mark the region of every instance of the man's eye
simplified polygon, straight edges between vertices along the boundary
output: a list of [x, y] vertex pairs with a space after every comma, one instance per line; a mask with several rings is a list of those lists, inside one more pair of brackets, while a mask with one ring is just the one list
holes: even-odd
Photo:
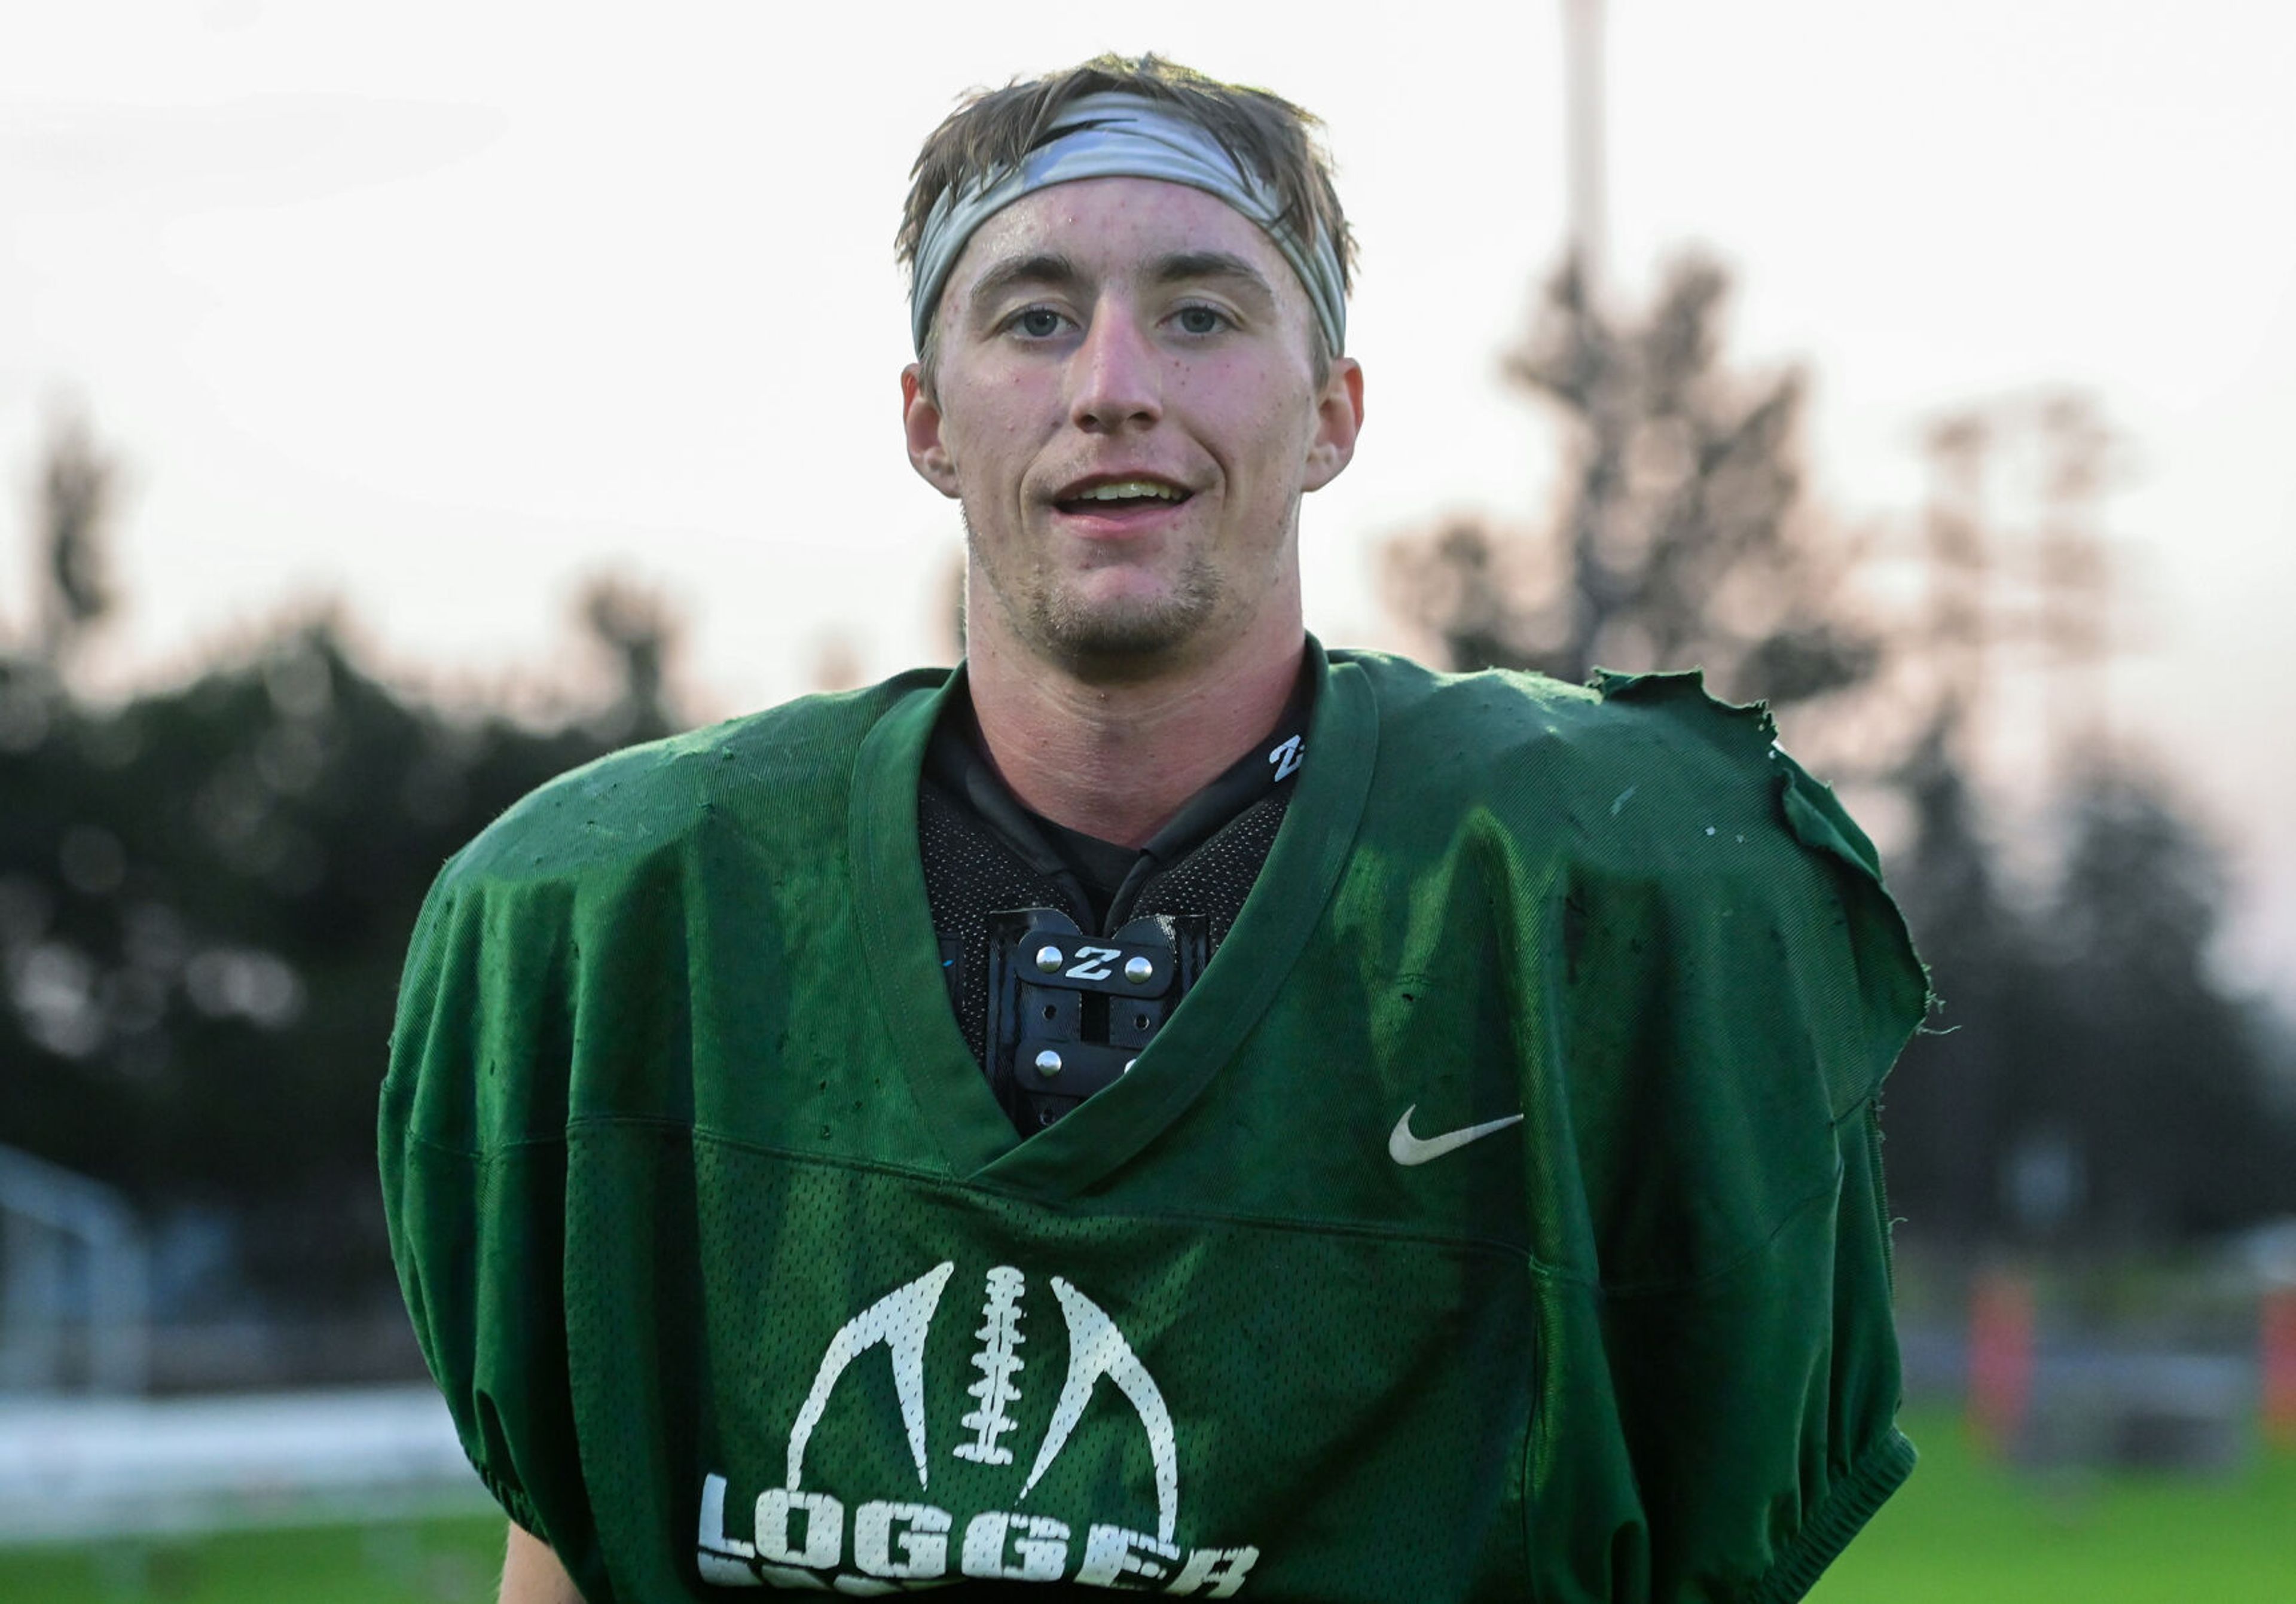
[[1225, 315], [1211, 307], [1201, 306], [1191, 306], [1181, 308], [1177, 315], [1179, 325], [1184, 332], [1193, 335], [1208, 335], [1218, 331], [1227, 325], [1228, 320]]
[[1016, 317], [1013, 326], [1021, 332], [1032, 338], [1046, 338], [1058, 331], [1061, 322], [1060, 315], [1047, 308], [1037, 307], [1026, 309]]

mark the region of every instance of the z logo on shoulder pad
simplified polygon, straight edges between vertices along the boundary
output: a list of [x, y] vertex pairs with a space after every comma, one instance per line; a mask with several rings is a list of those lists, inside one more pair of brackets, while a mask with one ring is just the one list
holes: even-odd
[[1300, 765], [1304, 751], [1304, 743], [1300, 736], [1294, 734], [1272, 749], [1267, 755], [1267, 760], [1275, 767], [1271, 782], [1279, 782], [1290, 776]]

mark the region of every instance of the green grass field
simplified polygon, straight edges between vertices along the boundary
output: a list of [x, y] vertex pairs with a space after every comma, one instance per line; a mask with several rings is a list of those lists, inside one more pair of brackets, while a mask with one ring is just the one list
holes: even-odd
[[100, 1551], [59, 1545], [0, 1550], [0, 1599], [10, 1604], [106, 1604], [140, 1600], [183, 1604], [480, 1604], [492, 1600], [504, 1541], [502, 1520], [483, 1515], [376, 1525], [244, 1531], [109, 1547]]
[[2296, 1453], [2262, 1460], [2247, 1474], [2224, 1477], [2031, 1476], [1974, 1460], [1952, 1415], [1909, 1415], [1906, 1426], [1922, 1451], [1922, 1465], [1810, 1595], [1813, 1604], [2296, 1604]]
[[[1907, 1420], [1924, 1457], [1920, 1469], [1811, 1596], [1816, 1604], [2282, 1604], [2296, 1600], [2296, 1455], [2282, 1455], [2243, 1477], [2223, 1479], [2110, 1478], [2035, 1480], [1973, 1461], [1951, 1416], [1926, 1414]], [[236, 1533], [114, 1548], [100, 1554], [72, 1548], [0, 1549], [0, 1599], [10, 1604], [102, 1604], [108, 1600], [160, 1600], [171, 1604], [466, 1604], [490, 1600], [503, 1539], [501, 1522], [483, 1516], [360, 1526]]]

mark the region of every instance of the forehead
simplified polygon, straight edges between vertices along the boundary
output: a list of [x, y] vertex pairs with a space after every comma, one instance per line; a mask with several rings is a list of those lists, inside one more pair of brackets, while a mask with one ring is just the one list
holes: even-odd
[[1189, 185], [1150, 178], [1102, 177], [1055, 184], [1021, 197], [985, 221], [968, 242], [949, 276], [950, 296], [968, 296], [983, 276], [1013, 258], [1046, 254], [1062, 256], [1086, 274], [1104, 278], [1147, 272], [1169, 257], [1193, 252], [1224, 252], [1250, 261], [1285, 302], [1306, 307], [1306, 293], [1289, 265], [1260, 227], [1214, 195]]

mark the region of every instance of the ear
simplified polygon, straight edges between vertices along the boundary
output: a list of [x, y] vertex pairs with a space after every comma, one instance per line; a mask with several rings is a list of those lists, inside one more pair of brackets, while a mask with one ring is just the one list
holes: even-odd
[[935, 402], [927, 396], [922, 384], [920, 364], [911, 363], [902, 370], [901, 381], [905, 432], [908, 458], [918, 475], [945, 495], [955, 499], [959, 494], [955, 469], [942, 438], [942, 413]]
[[1333, 359], [1330, 375], [1317, 403], [1316, 430], [1309, 446], [1302, 487], [1307, 492], [1319, 489], [1337, 477], [1351, 460], [1364, 418], [1363, 380], [1359, 363], [1349, 356]]

